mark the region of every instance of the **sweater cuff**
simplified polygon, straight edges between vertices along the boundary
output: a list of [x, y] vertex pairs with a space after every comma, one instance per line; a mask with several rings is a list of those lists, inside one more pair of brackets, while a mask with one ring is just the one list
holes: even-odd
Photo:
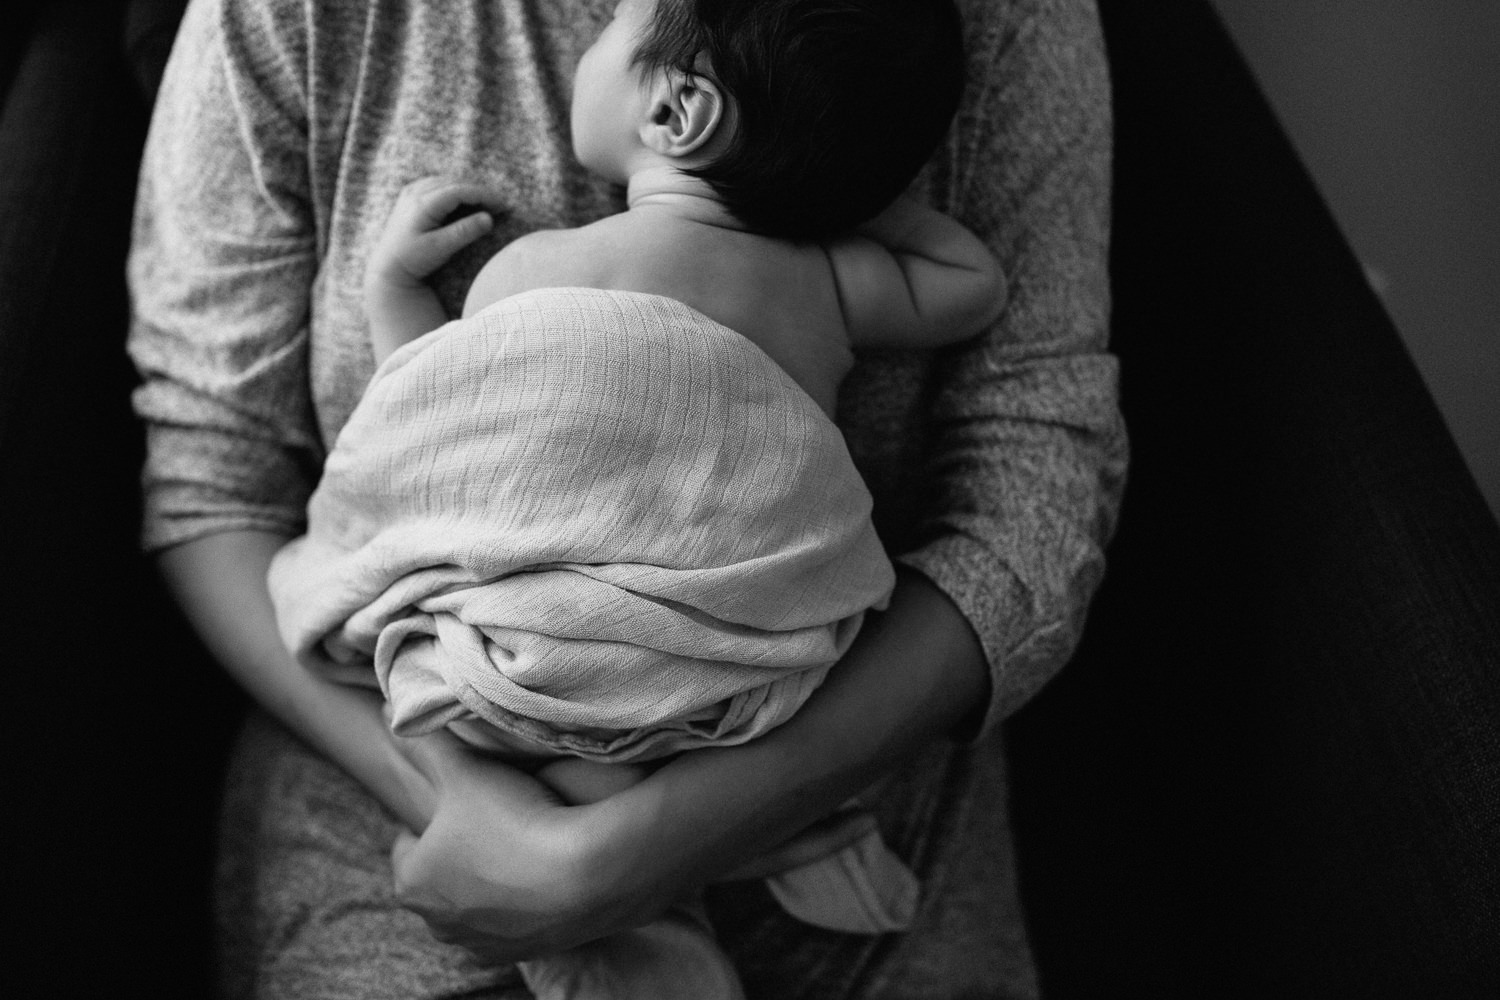
[[969, 623], [981, 644], [991, 679], [990, 697], [975, 725], [957, 737], [966, 742], [980, 742], [989, 736], [1003, 720], [1027, 702], [1064, 664], [1076, 646], [1094, 579], [1060, 617], [1039, 616], [1036, 598], [1009, 570], [997, 570], [992, 554], [976, 540], [957, 533], [938, 538], [922, 548], [894, 558], [896, 563], [923, 575], [951, 601]]

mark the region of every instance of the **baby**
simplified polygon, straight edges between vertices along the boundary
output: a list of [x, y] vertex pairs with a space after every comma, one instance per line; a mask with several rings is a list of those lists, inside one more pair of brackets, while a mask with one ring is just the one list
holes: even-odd
[[[998, 265], [983, 243], [957, 223], [900, 195], [946, 131], [963, 85], [959, 22], [950, 0], [624, 0], [577, 68], [571, 114], [575, 155], [594, 175], [624, 187], [628, 210], [577, 229], [534, 232], [508, 243], [475, 277], [460, 320], [451, 323], [426, 280], [455, 253], [490, 231], [498, 205], [481, 185], [428, 177], [403, 189], [367, 267], [365, 295], [379, 371], [338, 441], [309, 509], [309, 533], [279, 554], [270, 579], [284, 635], [304, 663], [346, 680], [377, 678], [402, 733], [447, 726], [475, 745], [536, 765], [535, 774], [571, 803], [592, 802], [643, 778], [646, 762], [689, 748], [751, 740], [794, 713], [852, 641], [866, 610], [883, 606], [895, 578], [869, 522], [869, 499], [832, 422], [838, 389], [858, 348], [933, 348], [971, 337], [997, 318], [1005, 297]], [[700, 917], [691, 907], [636, 932], [521, 967], [541, 997], [736, 997], [740, 986]], [[842, 876], [813, 872], [777, 895], [797, 916], [830, 926], [875, 931], [900, 926], [909, 873], [884, 849], [868, 845]], [[865, 913], [843, 914], [838, 881], [852, 869]]]

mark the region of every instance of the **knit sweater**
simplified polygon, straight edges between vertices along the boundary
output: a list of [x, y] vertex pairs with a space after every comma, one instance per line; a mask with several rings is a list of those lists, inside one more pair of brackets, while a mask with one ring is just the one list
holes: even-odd
[[[993, 697], [972, 750], [935, 744], [887, 775], [868, 798], [887, 838], [925, 887], [915, 925], [897, 940], [810, 935], [754, 896], [727, 889], [721, 939], [754, 996], [1035, 995], [1005, 812], [1004, 770], [992, 729], [1061, 667], [1076, 644], [1118, 509], [1127, 458], [1115, 360], [1107, 353], [1110, 106], [1103, 46], [1093, 0], [963, 0], [970, 83], [952, 130], [913, 188], [988, 241], [1009, 279], [1007, 310], [983, 337], [936, 353], [892, 351], [863, 354], [840, 390], [838, 423], [874, 498], [875, 527], [895, 560], [931, 579], [967, 617], [988, 659]], [[505, 242], [538, 227], [576, 227], [622, 207], [616, 193], [587, 176], [571, 158], [567, 110], [572, 69], [614, 0], [192, 0], [166, 72], [143, 162], [129, 275], [134, 310], [129, 350], [143, 378], [134, 402], [148, 429], [143, 542], [152, 551], [234, 529], [297, 535], [324, 457], [375, 370], [361, 296], [363, 264], [402, 185], [434, 172], [477, 180], [498, 191], [506, 206], [493, 232], [435, 275], [441, 301], [455, 315], [478, 268]], [[396, 822], [361, 787], [263, 719], [253, 718], [230, 773], [220, 861], [225, 980], [268, 995], [410, 996], [491, 986], [522, 995], [512, 972], [468, 966], [391, 900], [386, 856]]]
[[[475, 272], [505, 242], [536, 228], [578, 226], [620, 208], [618, 193], [589, 177], [572, 159], [567, 126], [571, 69], [612, 8], [612, 0], [389, 3], [375, 0], [194, 0], [182, 34], [207, 39], [210, 57], [170, 68], [162, 88], [142, 171], [129, 275], [135, 309], [129, 347], [143, 380], [134, 402], [148, 429], [144, 541], [153, 551], [217, 532], [247, 528], [297, 534], [324, 456], [374, 370], [360, 288], [365, 259], [402, 185], [435, 172], [479, 180], [499, 192], [506, 206], [494, 230], [435, 276], [440, 297], [454, 315]], [[975, 627], [993, 675], [990, 726], [1025, 701], [1065, 660], [1077, 640], [1118, 506], [1127, 459], [1117, 402], [1117, 365], [1106, 351], [1110, 121], [1108, 81], [1096, 15], [1089, 0], [965, 0], [969, 85], [954, 126], [913, 189], [978, 232], [999, 256], [1010, 284], [1007, 311], [984, 337], [938, 353], [883, 351], [862, 356], [840, 392], [839, 423], [875, 498], [875, 523], [889, 551], [942, 589]]]

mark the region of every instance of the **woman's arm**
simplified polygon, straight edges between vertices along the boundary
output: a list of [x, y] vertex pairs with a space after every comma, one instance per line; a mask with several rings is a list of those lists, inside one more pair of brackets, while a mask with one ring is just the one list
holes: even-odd
[[919, 574], [904, 572], [888, 610], [871, 621], [826, 683], [792, 720], [749, 745], [685, 753], [640, 783], [591, 806], [567, 808], [537, 796], [508, 776], [504, 799], [487, 764], [432, 739], [406, 742], [404, 753], [440, 789], [432, 821], [421, 836], [405, 835], [393, 853], [398, 894], [403, 903], [423, 914], [438, 935], [494, 962], [530, 957], [645, 922], [693, 887], [749, 864], [829, 813], [889, 768], [971, 718], [987, 700], [988, 676], [976, 637], [953, 605]]
[[[879, 770], [983, 700], [984, 673], [975, 641], [950, 606], [945, 629], [940, 597], [914, 575], [902, 582], [890, 612], [873, 622], [831, 686], [849, 688], [850, 697], [825, 698], [822, 716], [788, 724], [744, 755], [727, 755], [723, 769], [710, 763], [719, 751], [690, 753], [655, 773], [665, 778], [636, 800], [636, 787], [583, 790], [578, 781], [561, 780], [580, 799], [613, 793], [595, 806], [570, 808], [540, 781], [473, 752], [445, 734], [406, 740], [389, 734], [377, 694], [323, 681], [292, 660], [280, 639], [264, 582], [270, 561], [285, 539], [273, 533], [248, 531], [217, 534], [167, 549], [159, 561], [171, 590], [213, 655], [259, 703], [322, 754], [348, 771], [414, 832], [395, 845], [396, 880], [404, 902], [430, 918], [436, 933], [496, 962], [533, 956], [645, 922], [693, 884], [754, 860], [840, 804]], [[945, 682], [943, 671], [912, 671], [909, 664], [927, 659], [957, 667]], [[871, 691], [890, 692], [925, 718], [894, 712], [886, 696], [868, 697]], [[849, 836], [830, 830], [823, 849], [839, 847]], [[907, 634], [904, 642], [878, 637], [887, 630]], [[874, 725], [858, 740], [862, 717]], [[718, 826], [731, 837], [703, 837]], [[734, 794], [724, 798], [724, 781], [733, 782]]]
[[706, 880], [777, 845], [934, 741], [951, 737], [972, 727], [988, 696], [989, 679], [978, 639], [954, 605], [929, 581], [914, 572], [902, 571], [888, 611], [871, 617], [854, 645], [813, 698], [787, 723], [745, 746], [686, 753], [648, 780], [620, 795], [618, 826], [630, 834], [633, 813], [657, 816], [659, 832], [640, 830], [619, 849], [632, 861], [643, 862], [647, 851], [663, 849], [689, 860], [684, 865]]
[[980, 638], [991, 673], [991, 703], [983, 717], [986, 729], [1018, 708], [1064, 665], [1079, 640], [1089, 602], [1104, 573], [1105, 546], [1116, 522], [1128, 461], [1128, 442], [1119, 407], [1119, 363], [1108, 351], [1110, 295], [1108, 270], [1112, 131], [1110, 83], [1101, 28], [1094, 0], [959, 0], [968, 42], [968, 87], [942, 162], [927, 178], [935, 203], [981, 236], [1004, 268], [1009, 295], [1003, 314], [983, 335], [943, 353], [926, 417], [931, 436], [925, 463], [911, 472], [922, 507], [912, 547], [897, 559], [924, 574], [955, 602]]
[[234, 531], [204, 537], [164, 550], [158, 563], [171, 591], [210, 653], [260, 704], [321, 753], [353, 775], [405, 823], [417, 830], [424, 827], [434, 807], [430, 784], [396, 749], [382, 713], [382, 701], [377, 692], [324, 681], [297, 663], [288, 652], [278, 633], [265, 579], [270, 560], [286, 539], [271, 532]]
[[301, 10], [289, 3], [224, 3], [196, 0], [186, 12], [161, 89], [142, 163], [129, 270], [133, 310], [129, 347], [143, 379], [134, 404], [148, 427], [144, 535], [181, 606], [214, 655], [255, 698], [303, 738], [360, 778], [380, 800], [410, 823], [426, 822], [412, 790], [426, 785], [392, 748], [376, 697], [322, 682], [292, 661], [276, 630], [265, 575], [272, 554], [299, 529], [321, 451], [311, 400], [307, 352], [310, 293], [319, 269], [315, 216], [306, 166], [307, 120]]
[[322, 450], [311, 402], [307, 361], [311, 288], [318, 272], [317, 236], [306, 162], [305, 51], [280, 19], [296, 23], [297, 11], [288, 4], [194, 2], [186, 10], [159, 93], [141, 165], [128, 270], [132, 307], [128, 349], [142, 380], [132, 400], [147, 429], [143, 541], [153, 551], [218, 532], [251, 530], [297, 534]]

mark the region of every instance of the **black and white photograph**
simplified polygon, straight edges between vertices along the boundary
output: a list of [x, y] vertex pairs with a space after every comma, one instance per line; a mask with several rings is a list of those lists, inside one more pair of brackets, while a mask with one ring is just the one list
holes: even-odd
[[1500, 996], [1500, 4], [1486, 0], [216, 0], [7, 0], [0, 21], [0, 544], [7, 932], [0, 995], [19, 1000], [128, 995], [238, 1000], [1490, 1000]]

